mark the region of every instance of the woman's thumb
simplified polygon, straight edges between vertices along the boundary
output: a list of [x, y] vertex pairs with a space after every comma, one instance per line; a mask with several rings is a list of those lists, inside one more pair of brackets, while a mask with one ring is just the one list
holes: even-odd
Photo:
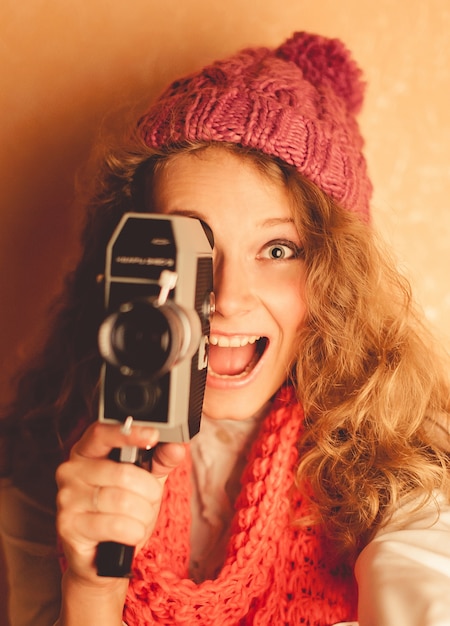
[[178, 443], [161, 443], [156, 446], [152, 459], [151, 472], [155, 477], [161, 478], [165, 477], [184, 460], [186, 452], [186, 444]]

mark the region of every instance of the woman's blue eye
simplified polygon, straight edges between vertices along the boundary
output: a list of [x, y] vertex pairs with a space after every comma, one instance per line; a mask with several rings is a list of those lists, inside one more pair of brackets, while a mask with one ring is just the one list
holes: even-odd
[[285, 258], [288, 253], [284, 247], [277, 245], [269, 247], [269, 254], [272, 258], [277, 259]]
[[277, 242], [268, 245], [266, 249], [267, 257], [273, 260], [284, 260], [296, 258], [299, 256], [300, 250], [294, 243], [290, 242], [283, 243], [281, 242]]

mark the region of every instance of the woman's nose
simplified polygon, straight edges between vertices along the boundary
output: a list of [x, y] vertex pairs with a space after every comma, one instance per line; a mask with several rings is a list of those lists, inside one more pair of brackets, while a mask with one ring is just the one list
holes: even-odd
[[252, 306], [254, 302], [254, 298], [252, 286], [249, 274], [244, 264], [241, 259], [226, 257], [219, 254], [215, 254], [213, 263], [214, 279], [215, 305], [215, 314], [224, 317], [228, 317], [245, 314], [252, 310]]

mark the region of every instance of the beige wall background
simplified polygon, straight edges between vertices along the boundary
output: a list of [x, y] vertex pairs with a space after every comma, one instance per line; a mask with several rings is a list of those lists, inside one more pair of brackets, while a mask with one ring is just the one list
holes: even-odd
[[107, 113], [145, 96], [151, 99], [169, 80], [246, 45], [276, 45], [295, 30], [308, 30], [344, 39], [365, 71], [368, 87], [361, 123], [367, 141], [366, 152], [375, 188], [374, 220], [395, 248], [401, 265], [412, 280], [419, 302], [443, 343], [448, 346], [450, 335], [449, 241], [450, 229], [450, 5], [448, 0], [141, 0], [2, 0], [0, 7], [0, 182], [0, 401], [9, 397], [8, 379], [19, 358], [27, 358], [29, 343], [40, 337], [46, 322], [46, 310], [75, 254], [80, 218], [72, 206], [75, 173], [86, 159], [99, 124]]

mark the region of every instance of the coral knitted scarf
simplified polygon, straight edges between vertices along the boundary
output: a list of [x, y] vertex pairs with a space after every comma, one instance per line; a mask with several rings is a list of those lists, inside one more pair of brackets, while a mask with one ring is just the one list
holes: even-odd
[[345, 565], [336, 566], [336, 562], [329, 558], [331, 551], [319, 529], [295, 526], [292, 521], [301, 517], [306, 505], [293, 488], [294, 469], [298, 458], [296, 444], [303, 425], [303, 411], [296, 402], [292, 388], [286, 387], [280, 391], [268, 416], [264, 419], [259, 436], [253, 445], [242, 481], [243, 486], [237, 501], [225, 563], [217, 578], [197, 584], [188, 577], [190, 512], [190, 458], [173, 472], [168, 479], [157, 526], [147, 545], [136, 557], [124, 612], [124, 619], [128, 626], [147, 626], [155, 624], [194, 626], [295, 625], [325, 626], [356, 619], [356, 587], [351, 568]]

